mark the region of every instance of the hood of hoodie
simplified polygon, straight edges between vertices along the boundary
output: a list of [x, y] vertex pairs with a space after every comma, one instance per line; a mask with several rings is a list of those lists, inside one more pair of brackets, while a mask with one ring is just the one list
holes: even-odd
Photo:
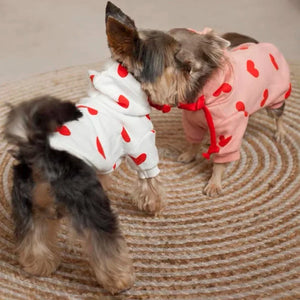
[[81, 99], [80, 104], [86, 105], [92, 101], [94, 105], [99, 100], [103, 106], [104, 105], [116, 112], [128, 115], [141, 116], [149, 114], [151, 110], [146, 93], [142, 89], [140, 83], [120, 64], [112, 61], [103, 72], [99, 72], [92, 70], [89, 71], [89, 75], [92, 87], [89, 93], [90, 97]]

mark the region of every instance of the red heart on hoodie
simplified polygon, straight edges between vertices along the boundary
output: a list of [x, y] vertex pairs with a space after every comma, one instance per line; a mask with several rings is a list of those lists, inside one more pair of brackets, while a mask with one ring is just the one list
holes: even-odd
[[126, 68], [120, 64], [119, 64], [117, 72], [118, 72], [119, 76], [123, 78], [127, 76], [128, 74], [128, 72]]
[[98, 152], [102, 155], [105, 160], [106, 158], [106, 157], [102, 146], [100, 141], [98, 137], [96, 139], [96, 144]]
[[60, 133], [62, 135], [66, 136], [70, 136], [71, 134], [71, 133], [67, 126], [63, 125], [63, 126], [57, 128], [56, 131]]
[[271, 61], [274, 66], [276, 70], [280, 70], [279, 69], [278, 65], [273, 55], [271, 54], [269, 54]]
[[236, 109], [241, 112], [244, 112], [245, 117], [249, 116], [248, 115], [248, 113], [249, 112], [245, 111], [245, 106], [243, 102], [242, 101], [238, 101], [236, 104]]
[[93, 115], [97, 115], [98, 113], [98, 111], [97, 110], [87, 106], [83, 105], [79, 105], [76, 107], [81, 108], [87, 108], [87, 109], [89, 113], [89, 114]]
[[125, 96], [121, 95], [120, 95], [118, 99], [118, 102], [117, 103], [124, 108], [128, 108], [129, 106], [129, 101]]
[[128, 143], [129, 141], [130, 143], [130, 139], [131, 140], [129, 135], [128, 134], [128, 133], [124, 127], [123, 126], [121, 134], [124, 141]]
[[261, 101], [260, 106], [263, 107], [267, 99], [269, 94], [268, 93], [268, 89], [265, 89], [263, 95], [263, 99]]
[[257, 78], [259, 76], [259, 72], [257, 68], [255, 66], [254, 62], [251, 60], [247, 60], [247, 71], [253, 76]]
[[219, 138], [219, 145], [222, 147], [226, 146], [230, 141], [232, 138], [232, 136], [228, 136], [226, 139], [222, 134]]
[[130, 156], [133, 161], [134, 161], [136, 165], [140, 165], [141, 164], [146, 160], [147, 156], [145, 153], [140, 154], [137, 158], [136, 156], [136, 158], [132, 156]]
[[227, 83], [223, 83], [213, 94], [214, 97], [218, 97], [221, 93], [222, 92], [227, 93], [231, 92], [232, 88], [232, 86], [231, 85]]
[[241, 46], [233, 49], [232, 51], [243, 50], [247, 50], [249, 47], [245, 45], [243, 46]]
[[290, 96], [292, 88], [291, 83], [290, 83], [288, 91], [285, 93], [285, 99], [286, 99]]

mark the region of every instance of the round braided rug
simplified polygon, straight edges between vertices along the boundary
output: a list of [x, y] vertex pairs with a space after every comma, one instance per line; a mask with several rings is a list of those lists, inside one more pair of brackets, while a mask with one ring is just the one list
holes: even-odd
[[[10, 206], [11, 170], [14, 161], [7, 151], [7, 146], [1, 135], [0, 166], [1, 181], [0, 192], [0, 299], [151, 299], [295, 299], [300, 297], [299, 262], [300, 160], [300, 65], [291, 64], [293, 92], [286, 105], [285, 116], [287, 135], [284, 142], [276, 143], [273, 137], [275, 126], [274, 122], [263, 110], [252, 116], [243, 142], [240, 161], [233, 163], [228, 167], [223, 184], [224, 195], [212, 198], [203, 195], [203, 189], [211, 173], [211, 163], [199, 157], [198, 161], [186, 164], [178, 163], [176, 159], [186, 146], [180, 118], [180, 111], [175, 109], [169, 114], [153, 111], [152, 117], [157, 133], [157, 143], [160, 155], [160, 166], [166, 192], [166, 208], [160, 216], [152, 217], [140, 212], [131, 204], [130, 195], [136, 180], [136, 174], [124, 163], [112, 175], [112, 189], [108, 192], [114, 208], [119, 215], [120, 223], [131, 250], [136, 273], [136, 281], [134, 287], [118, 296], [112, 297], [98, 285], [78, 242], [72, 238], [65, 221], [59, 234], [59, 243], [62, 264], [53, 275], [48, 277], [36, 277], [26, 274], [18, 264], [14, 249], [13, 223], [10, 216], [11, 210]], [[4, 103], [17, 103], [42, 94], [48, 94], [74, 101], [86, 94], [87, 82], [87, 69], [92, 68], [99, 69], [100, 63], [65, 69], [6, 84], [0, 87], [1, 112], [0, 123], [1, 131], [8, 108]]]

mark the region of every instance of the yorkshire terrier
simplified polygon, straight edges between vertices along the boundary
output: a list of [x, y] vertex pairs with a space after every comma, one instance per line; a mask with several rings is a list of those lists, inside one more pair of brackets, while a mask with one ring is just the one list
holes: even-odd
[[[288, 72], [287, 64], [277, 50], [268, 44], [260, 44], [254, 39], [238, 34], [228, 34], [221, 37], [209, 30], [200, 33], [189, 29], [174, 29], [168, 32], [156, 30], [138, 30], [133, 20], [109, 1], [106, 7], [106, 34], [113, 61], [102, 73], [89, 72], [93, 88], [88, 97], [75, 104], [47, 96], [22, 103], [12, 109], [8, 116], [5, 133], [7, 141], [15, 146], [14, 157], [19, 161], [13, 171], [12, 205], [18, 248], [19, 261], [30, 274], [48, 275], [57, 269], [59, 260], [55, 244], [57, 227], [61, 216], [69, 216], [75, 229], [85, 242], [85, 248], [98, 281], [105, 288], [114, 294], [132, 286], [134, 279], [134, 271], [126, 243], [120, 231], [116, 215], [112, 212], [109, 201], [97, 176], [97, 170], [105, 174], [115, 169], [120, 163], [123, 156], [127, 155], [139, 173], [138, 186], [134, 201], [140, 209], [154, 213], [162, 208], [162, 192], [159, 188], [157, 151], [154, 144], [155, 134], [150, 120], [148, 103], [167, 112], [172, 106], [183, 109], [184, 127], [188, 138], [192, 143], [191, 147], [179, 157], [180, 161], [187, 162], [196, 158], [205, 128], [209, 127], [211, 135], [211, 146], [205, 155], [207, 159], [213, 153], [215, 160], [212, 176], [204, 191], [210, 195], [221, 190], [221, 178], [227, 162], [239, 157], [238, 150], [232, 151], [231, 142], [239, 146], [250, 114], [254, 112], [254, 106], [247, 104], [241, 94], [235, 91], [237, 80], [241, 80], [240, 85], [244, 94], [255, 92], [260, 106], [267, 107], [277, 122], [277, 139], [284, 137], [282, 116], [284, 105], [283, 99], [288, 97], [291, 89], [288, 76], [278, 75], [282, 71]], [[236, 69], [234, 56], [249, 52], [244, 68], [252, 80], [248, 84]], [[218, 130], [226, 127], [235, 108], [238, 113], [236, 118], [239, 136], [235, 137], [233, 132]], [[267, 58], [252, 59], [258, 46], [261, 53], [267, 54]], [[230, 94], [236, 96], [234, 104], [227, 107], [227, 98]], [[94, 128], [101, 128], [96, 132], [92, 129], [87, 130], [80, 126], [90, 122]], [[254, 80], [265, 79], [263, 87], [256, 87]], [[270, 61], [267, 71], [261, 68], [260, 63]], [[279, 92], [272, 89], [279, 79], [281, 87]], [[80, 145], [72, 136], [74, 132], [79, 134]], [[123, 122], [118, 119], [118, 115], [126, 115]], [[222, 117], [225, 123], [220, 122], [217, 118]], [[224, 150], [227, 145], [230, 152]]]
[[[199, 32], [191, 29], [175, 28], [166, 33], [161, 31], [138, 31], [133, 21], [116, 7], [118, 14], [116, 18], [106, 18], [109, 45], [116, 60], [122, 62], [141, 84], [153, 106], [167, 112], [173, 107], [177, 107], [183, 110], [183, 125], [186, 137], [191, 144], [187, 150], [179, 156], [178, 161], [183, 162], [189, 162], [195, 159], [199, 151], [204, 134], [209, 130], [210, 134], [210, 146], [207, 152], [202, 155], [208, 159], [212, 153], [214, 164], [211, 178], [203, 191], [209, 196], [221, 193], [222, 187], [222, 176], [228, 163], [239, 159], [241, 142], [247, 126], [249, 116], [261, 108], [266, 108], [269, 114], [275, 118], [277, 127], [275, 136], [278, 141], [283, 139], [285, 133], [282, 115], [284, 111], [285, 101], [291, 93], [291, 88], [288, 64], [280, 52], [273, 44], [261, 43], [250, 37], [236, 33], [227, 33], [221, 36], [209, 29]], [[114, 36], [108, 33], [115, 32]]]
[[106, 8], [106, 23], [108, 43], [113, 59], [102, 72], [90, 71], [90, 79], [92, 87], [87, 97], [82, 99], [76, 104], [49, 96], [44, 96], [24, 102], [12, 108], [7, 118], [5, 129], [5, 136], [10, 145], [14, 146], [12, 153], [18, 162], [13, 169], [12, 208], [17, 244], [17, 251], [19, 262], [27, 272], [36, 275], [48, 275], [55, 271], [59, 264], [56, 242], [57, 231], [60, 219], [65, 216], [69, 218], [73, 227], [83, 241], [85, 250], [98, 281], [103, 287], [113, 294], [132, 287], [134, 280], [134, 271], [127, 245], [119, 227], [117, 218], [111, 207], [110, 202], [98, 177], [98, 173], [107, 174], [116, 169], [126, 156], [138, 173], [138, 185], [133, 195], [133, 201], [139, 209], [151, 213], [158, 213], [162, 207], [163, 193], [159, 179], [158, 154], [155, 144], [155, 133], [149, 114], [151, 110], [146, 93], [142, 90], [140, 82], [132, 75], [139, 72], [142, 77], [152, 76], [152, 64], [156, 61], [155, 50], [159, 43], [152, 44], [151, 36], [149, 37], [150, 45], [144, 44], [142, 57], [133, 64], [137, 72], [132, 72], [133, 65], [128, 61], [128, 57], [120, 55], [129, 51], [126, 44], [126, 34], [119, 32], [114, 24], [121, 24], [120, 19], [130, 25], [129, 31], [135, 26], [132, 20], [125, 16], [109, 1]]

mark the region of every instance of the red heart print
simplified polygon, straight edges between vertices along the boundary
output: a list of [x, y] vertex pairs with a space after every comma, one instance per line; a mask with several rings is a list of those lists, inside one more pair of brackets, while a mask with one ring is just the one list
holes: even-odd
[[209, 160], [210, 158], [210, 154], [208, 153], [202, 153], [202, 155], [205, 159]]
[[93, 78], [94, 80], [95, 75], [90, 75], [90, 79], [93, 83]]
[[263, 99], [261, 101], [260, 106], [263, 107], [265, 103], [268, 98], [269, 95], [268, 90], [269, 89], [265, 89], [263, 95]]
[[89, 114], [93, 115], [97, 115], [98, 113], [98, 111], [97, 110], [87, 106], [83, 105], [79, 105], [76, 107], [81, 108], [87, 108], [87, 109], [89, 113]]
[[243, 102], [242, 101], [238, 101], [236, 104], [236, 109], [241, 112], [244, 112], [245, 117], [249, 116], [248, 115], [248, 113], [249, 112], [245, 111], [245, 106]]
[[244, 111], [245, 110], [245, 106], [243, 102], [241, 101], [240, 101], [236, 103], [236, 109], [239, 111]]
[[137, 158], [136, 156], [136, 158], [132, 156], [130, 156], [133, 161], [134, 161], [136, 165], [140, 165], [141, 164], [146, 160], [147, 156], [145, 153], [140, 154]]
[[229, 136], [225, 138], [222, 134], [219, 138], [219, 145], [222, 147], [226, 146], [230, 141], [232, 138], [232, 136]]
[[98, 137], [96, 139], [96, 144], [98, 152], [102, 155], [105, 160], [106, 158], [106, 157], [102, 146], [100, 141]]
[[146, 118], [149, 118], [147, 119], [151, 120], [149, 113], [148, 115], [147, 113]]
[[116, 168], [116, 162], [113, 166], [113, 170], [117, 169]]
[[233, 49], [232, 51], [243, 50], [247, 50], [249, 47], [245, 45], [246, 46], [241, 46]]
[[118, 99], [118, 104], [124, 108], [128, 108], [129, 106], [129, 101], [125, 96], [121, 95], [120, 95]]
[[128, 74], [128, 72], [126, 68], [120, 64], [119, 63], [118, 69], [117, 71], [120, 77], [125, 78]]
[[273, 55], [271, 54], [269, 54], [271, 61], [276, 70], [280, 70], [279, 69], [278, 65]]
[[251, 60], [247, 60], [247, 71], [253, 76], [257, 78], [259, 76], [259, 72], [257, 68], [255, 66], [254, 62]]
[[232, 86], [231, 85], [227, 83], [223, 83], [213, 94], [214, 97], [218, 97], [221, 93], [222, 92], [227, 93], [231, 92], [232, 88]]
[[128, 143], [129, 141], [130, 143], [130, 139], [131, 140], [129, 135], [128, 134], [128, 133], [124, 127], [123, 126], [121, 134], [124, 141]]
[[285, 93], [285, 99], [286, 99], [290, 96], [292, 88], [291, 83], [290, 83], [288, 91]]
[[70, 136], [71, 134], [71, 133], [67, 126], [64, 125], [59, 127], [55, 130], [58, 132], [62, 135], [66, 136]]

